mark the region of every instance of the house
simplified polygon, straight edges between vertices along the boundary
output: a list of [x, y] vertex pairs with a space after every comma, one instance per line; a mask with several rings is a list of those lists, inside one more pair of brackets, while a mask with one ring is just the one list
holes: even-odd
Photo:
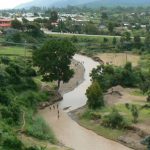
[[0, 19], [0, 28], [7, 28], [11, 27], [11, 21], [13, 20], [9, 19]]

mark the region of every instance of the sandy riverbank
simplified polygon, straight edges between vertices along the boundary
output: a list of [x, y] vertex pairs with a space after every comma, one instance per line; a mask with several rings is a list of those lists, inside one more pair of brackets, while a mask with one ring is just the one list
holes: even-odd
[[74, 71], [75, 72], [73, 78], [72, 77], [68, 83], [61, 83], [59, 92], [63, 95], [65, 93], [67, 93], [71, 91], [75, 88], [80, 84], [83, 82], [84, 78], [84, 72], [85, 70], [83, 64], [78, 62], [77, 61], [73, 59], [72, 62], [71, 67]]

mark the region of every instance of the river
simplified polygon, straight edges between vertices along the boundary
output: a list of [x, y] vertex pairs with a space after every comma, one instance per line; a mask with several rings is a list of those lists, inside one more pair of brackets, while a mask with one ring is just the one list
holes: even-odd
[[[60, 116], [58, 120], [57, 115], [57, 110], [50, 110], [49, 108], [43, 109], [45, 110], [40, 110], [40, 113], [47, 123], [53, 130], [58, 140], [66, 146], [74, 149], [75, 150], [130, 150], [130, 148], [124, 146], [119, 143], [113, 141], [100, 136], [93, 132], [89, 130], [82, 127], [69, 117], [67, 113], [68, 112], [84, 106], [86, 103], [87, 99], [85, 95], [86, 90], [90, 85], [91, 83], [89, 75], [92, 69], [97, 67], [98, 63], [94, 61], [90, 58], [88, 57], [76, 54], [74, 57], [75, 60], [82, 63], [85, 69], [84, 81], [72, 91], [67, 93], [63, 95], [63, 100], [59, 103], [59, 107], [61, 108], [60, 112]], [[66, 107], [71, 107], [66, 112], [62, 109]]]

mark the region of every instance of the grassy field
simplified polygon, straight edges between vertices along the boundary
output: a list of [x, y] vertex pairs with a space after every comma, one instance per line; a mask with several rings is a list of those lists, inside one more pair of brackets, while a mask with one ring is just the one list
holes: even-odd
[[29, 57], [31, 57], [32, 53], [31, 49], [26, 48], [26, 50], [24, 47], [18, 46], [0, 46], [0, 56], [17, 57], [16, 56], [26, 57], [24, 56]]

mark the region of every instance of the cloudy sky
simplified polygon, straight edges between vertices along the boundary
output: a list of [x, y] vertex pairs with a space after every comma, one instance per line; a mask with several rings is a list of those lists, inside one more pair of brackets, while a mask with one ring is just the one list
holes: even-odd
[[14, 8], [16, 6], [22, 3], [28, 2], [33, 0], [0, 0], [0, 9]]

